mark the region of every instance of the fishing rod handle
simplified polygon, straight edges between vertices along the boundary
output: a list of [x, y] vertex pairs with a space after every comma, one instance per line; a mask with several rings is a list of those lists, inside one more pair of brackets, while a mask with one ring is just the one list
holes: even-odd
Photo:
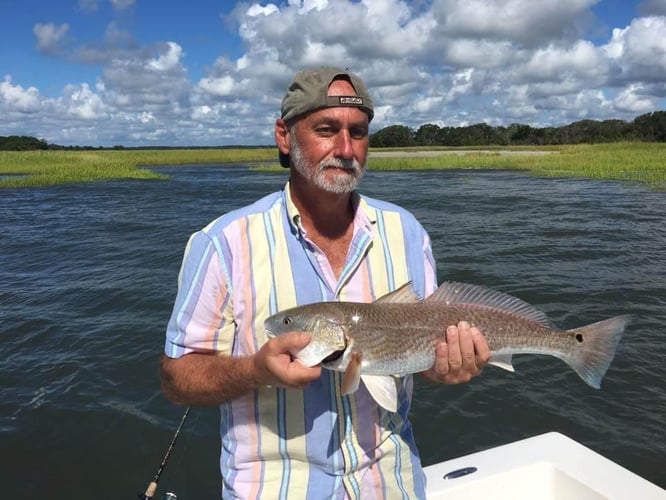
[[153, 480], [148, 486], [144, 494], [138, 493], [138, 497], [143, 500], [151, 500], [154, 496], [157, 489], [157, 482]]

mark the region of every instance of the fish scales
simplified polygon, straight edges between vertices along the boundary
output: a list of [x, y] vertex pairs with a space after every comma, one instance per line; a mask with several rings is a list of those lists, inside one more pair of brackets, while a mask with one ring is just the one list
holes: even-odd
[[492, 352], [529, 352], [565, 356], [576, 347], [575, 336], [566, 330], [555, 330], [543, 326], [536, 321], [525, 319], [515, 314], [495, 308], [462, 304], [446, 305], [422, 303], [412, 304], [364, 304], [339, 302], [334, 304], [345, 318], [349, 337], [354, 339], [356, 350], [362, 354], [362, 371], [374, 374], [403, 374], [427, 370], [433, 366], [435, 355], [434, 348], [438, 341], [445, 339], [446, 325], [455, 325], [462, 321], [468, 322], [482, 331]]

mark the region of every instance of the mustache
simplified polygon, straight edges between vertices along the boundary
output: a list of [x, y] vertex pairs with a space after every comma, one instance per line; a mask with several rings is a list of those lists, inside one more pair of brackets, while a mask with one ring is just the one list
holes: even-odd
[[358, 172], [362, 171], [362, 166], [356, 159], [352, 159], [346, 160], [339, 158], [332, 158], [321, 161], [319, 165], [319, 170], [322, 171], [328, 168], [335, 168], [354, 171]]

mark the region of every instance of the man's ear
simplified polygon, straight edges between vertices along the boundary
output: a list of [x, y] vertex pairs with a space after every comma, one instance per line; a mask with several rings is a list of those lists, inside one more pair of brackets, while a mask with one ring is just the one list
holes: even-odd
[[286, 124], [282, 118], [277, 118], [275, 125], [274, 134], [275, 142], [280, 152], [286, 155], [288, 155], [290, 151], [290, 135], [289, 130]]

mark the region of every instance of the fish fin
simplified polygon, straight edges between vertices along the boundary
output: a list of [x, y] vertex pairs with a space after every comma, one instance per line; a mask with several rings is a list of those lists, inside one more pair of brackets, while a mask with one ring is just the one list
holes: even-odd
[[512, 354], [492, 354], [488, 364], [490, 364], [511, 372], [515, 372], [512, 362]]
[[461, 303], [480, 305], [489, 307], [493, 307], [516, 314], [526, 319], [535, 321], [548, 328], [554, 328], [552, 321], [541, 311], [530, 304], [516, 297], [488, 288], [482, 286], [456, 282], [443, 282], [434, 293], [425, 299], [426, 302], [443, 302], [447, 304]]
[[569, 364], [584, 381], [593, 388], [599, 389], [602, 379], [611, 363], [622, 335], [628, 323], [632, 320], [633, 316], [629, 315], [621, 315], [568, 331], [577, 341], [572, 357], [560, 356], [562, 360]]
[[387, 410], [393, 412], [397, 412], [397, 390], [395, 377], [383, 375], [362, 375], [361, 378], [368, 391], [376, 402], [381, 406]]
[[350, 354], [350, 358], [342, 378], [342, 394], [345, 395], [351, 394], [357, 390], [360, 382], [361, 364], [361, 354], [354, 352]]
[[376, 300], [375, 303], [415, 303], [421, 301], [412, 287], [412, 282], [408, 281], [400, 287]]

